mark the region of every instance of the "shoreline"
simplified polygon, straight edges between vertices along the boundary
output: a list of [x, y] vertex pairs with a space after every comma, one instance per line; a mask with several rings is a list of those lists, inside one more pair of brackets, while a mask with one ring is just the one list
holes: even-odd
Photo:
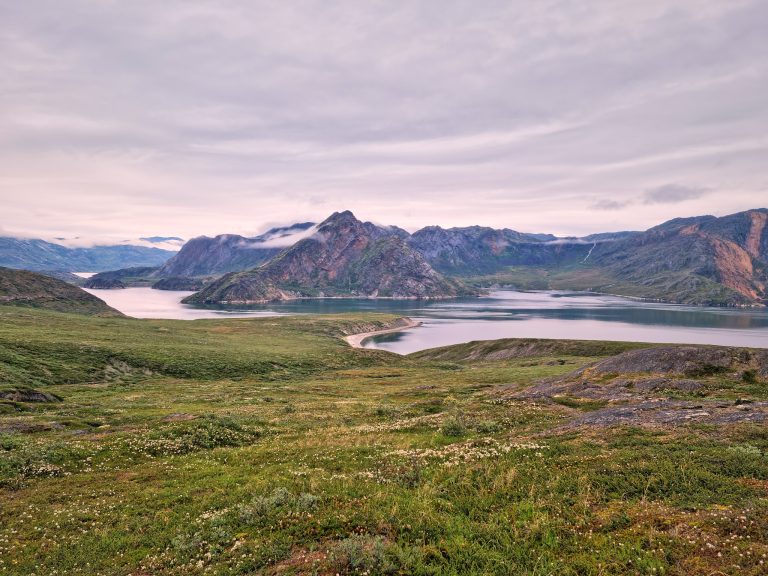
[[405, 330], [417, 327], [422, 325], [422, 322], [413, 320], [409, 318], [404, 318], [408, 323], [397, 327], [349, 335], [343, 339], [352, 347], [355, 348], [364, 349], [363, 342], [372, 337], [383, 334], [399, 332]]

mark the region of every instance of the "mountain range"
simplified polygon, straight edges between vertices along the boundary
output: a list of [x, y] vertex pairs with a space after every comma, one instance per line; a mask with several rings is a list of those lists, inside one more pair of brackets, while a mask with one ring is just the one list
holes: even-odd
[[302, 239], [262, 265], [251, 270], [227, 274], [186, 299], [185, 302], [199, 304], [253, 304], [304, 297], [351, 296], [409, 298], [446, 298], [477, 293], [459, 281], [447, 278], [434, 270], [422, 255], [408, 244], [401, 230], [382, 227], [358, 220], [350, 211], [333, 214], [316, 228], [311, 237]]
[[0, 237], [0, 266], [37, 271], [88, 272], [97, 272], [129, 267], [146, 266], [159, 266], [175, 255], [175, 251], [155, 247], [128, 245], [118, 245], [86, 247], [69, 247], [39, 239], [22, 239], [10, 237]]
[[191, 304], [252, 303], [296, 297], [338, 295], [437, 298], [476, 293], [478, 288], [499, 285], [527, 288], [589, 290], [692, 305], [740, 306], [765, 305], [768, 282], [768, 209], [756, 209], [723, 217], [705, 216], [672, 220], [643, 232], [598, 233], [584, 238], [560, 238], [545, 234], [527, 234], [507, 229], [495, 229], [479, 226], [444, 229], [434, 225], [409, 234], [403, 230], [360, 222], [349, 212], [337, 213], [318, 226], [312, 235], [251, 270], [225, 275], [187, 299]]
[[[426, 227], [411, 234], [400, 228], [363, 222], [347, 211], [334, 214], [320, 224], [307, 222], [274, 229], [252, 238], [232, 234], [192, 239], [160, 265], [135, 267], [95, 275], [86, 285], [101, 288], [147, 285], [163, 289], [199, 290], [187, 300], [194, 304], [259, 303], [290, 298], [330, 296], [417, 298], [443, 298], [474, 294], [485, 287], [504, 286], [526, 289], [554, 289], [587, 290], [691, 305], [760, 306], [767, 302], [768, 268], [768, 209], [762, 208], [721, 217], [707, 216], [674, 219], [643, 232], [629, 231], [595, 234], [579, 238], [563, 238], [548, 234], [535, 234], [477, 226], [457, 228]], [[15, 262], [21, 268], [23, 256]]]

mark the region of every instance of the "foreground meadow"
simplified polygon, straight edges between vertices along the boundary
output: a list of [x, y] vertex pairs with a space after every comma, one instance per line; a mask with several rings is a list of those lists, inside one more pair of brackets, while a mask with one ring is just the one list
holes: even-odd
[[[99, 318], [0, 307], [0, 575], [298, 574], [709, 574], [768, 574], [768, 430], [764, 423], [594, 426], [574, 424], [576, 418], [606, 407], [606, 401], [561, 396], [552, 401], [519, 396], [521, 391], [637, 345], [596, 343], [535, 345], [525, 357], [491, 360], [492, 353], [466, 359], [462, 351], [402, 357], [383, 352], [351, 349], [342, 336], [381, 327], [395, 318], [379, 314], [186, 322]], [[703, 390], [674, 392], [675, 398], [749, 404], [767, 399], [765, 382], [750, 372], [705, 374]]]

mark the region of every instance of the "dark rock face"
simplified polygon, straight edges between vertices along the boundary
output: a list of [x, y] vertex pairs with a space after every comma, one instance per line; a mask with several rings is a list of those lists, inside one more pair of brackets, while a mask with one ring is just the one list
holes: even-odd
[[370, 245], [359, 259], [351, 265], [346, 273], [349, 280], [349, 285], [354, 286], [356, 291], [365, 295], [399, 298], [438, 298], [456, 296], [462, 293], [462, 288], [459, 283], [447, 279], [435, 271], [420, 254], [410, 248], [401, 238], [392, 236], [382, 239]]
[[218, 276], [226, 273], [246, 270], [259, 266], [281, 252], [285, 247], [275, 246], [281, 239], [290, 243], [289, 237], [293, 234], [310, 229], [314, 224], [309, 221], [288, 227], [272, 229], [260, 236], [251, 238], [230, 234], [220, 235], [213, 238], [202, 236], [188, 241], [177, 255], [172, 258], [153, 275], [157, 278]]
[[0, 268], [0, 305], [8, 305], [41, 308], [64, 312], [68, 312], [91, 315], [120, 316], [119, 312], [110, 307], [106, 303], [78, 287], [44, 275], [26, 271]]
[[205, 283], [204, 279], [184, 277], [172, 277], [168, 278], [164, 278], [159, 280], [152, 285], [152, 289], [175, 291], [193, 291], [200, 290], [204, 285]]
[[299, 294], [288, 290], [283, 290], [269, 283], [255, 271], [249, 272], [229, 273], [208, 285], [198, 292], [181, 301], [185, 303], [206, 305], [215, 304], [258, 304], [282, 300], [286, 300], [299, 297]]
[[748, 406], [742, 406], [717, 402], [693, 402], [681, 400], [656, 399], [623, 406], [610, 406], [576, 417], [565, 425], [566, 429], [580, 427], [631, 425], [678, 426], [696, 423], [697, 424], [719, 425], [739, 423], [763, 423], [768, 421], [768, 402], [756, 402]]
[[451, 297], [467, 292], [461, 284], [446, 279], [432, 269], [422, 256], [407, 245], [398, 231], [380, 227], [368, 222], [361, 222], [348, 211], [334, 214], [321, 224], [313, 236], [300, 241], [259, 268], [250, 271], [227, 275], [186, 300], [193, 303], [258, 303], [298, 297], [342, 295], [409, 298], [440, 298]]

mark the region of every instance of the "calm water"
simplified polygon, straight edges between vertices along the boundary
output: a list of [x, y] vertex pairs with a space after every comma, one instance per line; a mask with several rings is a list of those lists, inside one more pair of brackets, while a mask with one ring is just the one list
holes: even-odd
[[246, 308], [221, 310], [197, 309], [180, 303], [181, 299], [191, 293], [153, 290], [149, 288], [130, 288], [122, 290], [87, 290], [127, 315], [140, 318], [198, 319], [204, 318], [257, 317], [293, 314], [316, 314], [367, 311], [388, 312], [406, 315], [424, 323], [421, 327], [368, 340], [366, 346], [402, 353], [467, 341], [515, 337], [586, 339], [732, 345], [768, 348], [768, 311], [702, 308], [646, 303], [611, 296], [577, 293], [496, 291], [487, 297], [434, 302], [343, 299], [308, 300]]

